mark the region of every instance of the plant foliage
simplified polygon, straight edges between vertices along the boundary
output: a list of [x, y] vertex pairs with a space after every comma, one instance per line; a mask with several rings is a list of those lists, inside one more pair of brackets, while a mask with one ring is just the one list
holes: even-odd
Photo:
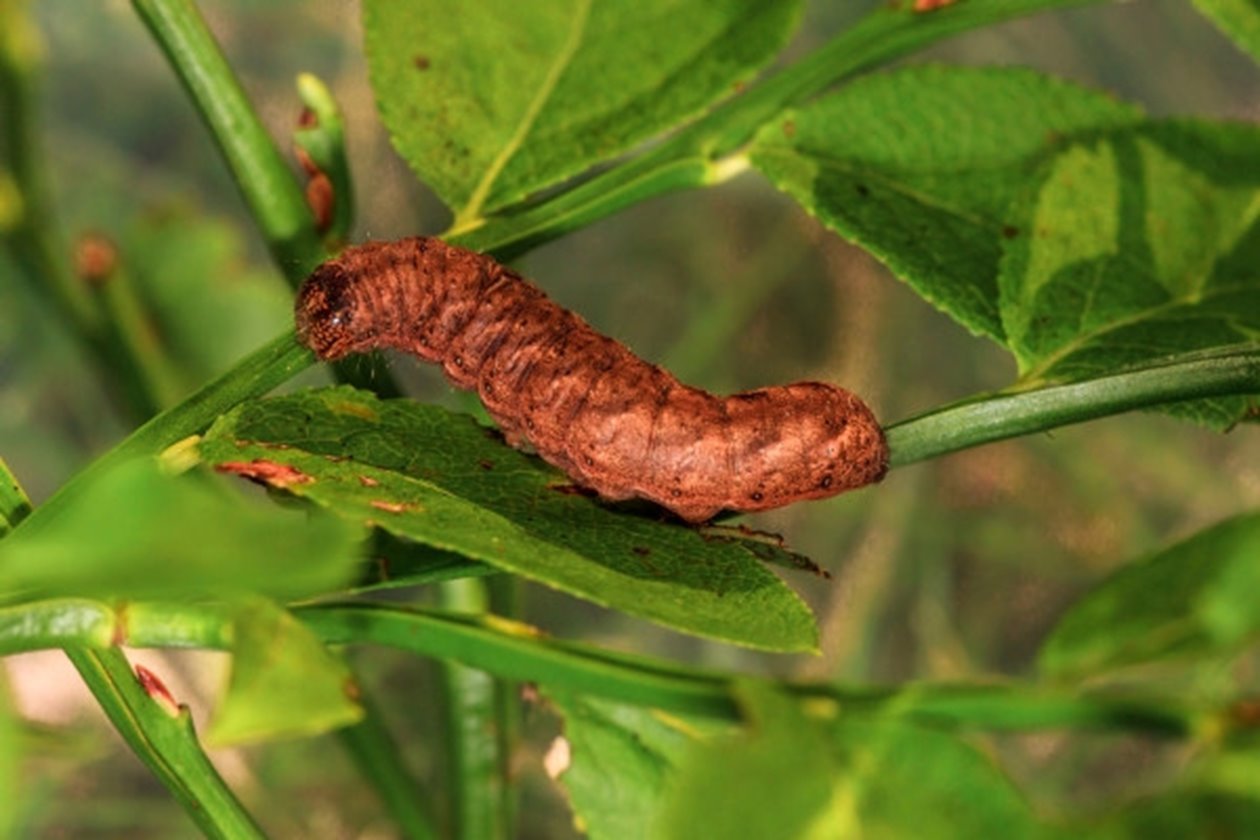
[[[138, 680], [119, 646], [228, 650], [232, 670], [205, 739], [219, 745], [338, 733], [407, 836], [510, 834], [517, 683], [537, 688], [563, 726], [558, 778], [575, 825], [592, 837], [1127, 836], [1174, 824], [1180, 834], [1248, 835], [1258, 826], [1254, 704], [1242, 679], [1178, 697], [1166, 674], [1249, 661], [1260, 625], [1257, 512], [1244, 511], [1089, 585], [1044, 638], [1036, 674], [1000, 682], [841, 684], [697, 668], [553, 638], [517, 618], [503, 582], [521, 579], [681, 633], [770, 652], [818, 651], [818, 621], [778, 567], [812, 568], [774, 537], [735, 525], [686, 526], [644, 506], [603, 504], [475, 419], [396, 395], [391, 377], [338, 367], [339, 384], [268, 395], [314, 361], [289, 331], [281, 284], [242, 276], [236, 230], [217, 220], [137, 218], [118, 255], [95, 250], [70, 271], [32, 127], [39, 52], [25, 3], [0, 2], [0, 83], [7, 129], [0, 141], [0, 278], [61, 322], [97, 381], [112, 383], [133, 433], [36, 507], [0, 461], [0, 654], [63, 648], [121, 735], [208, 836], [259, 836], [262, 830], [205, 757], [190, 717], [145, 670]], [[578, 0], [363, 0], [364, 47], [379, 114], [399, 154], [452, 213], [445, 238], [508, 258], [666, 192], [714, 187], [744, 172], [765, 179], [826, 227], [865, 250], [949, 319], [1007, 352], [1017, 372], [1008, 387], [889, 426], [894, 466], [1012, 436], [1149, 406], [1220, 431], [1260, 418], [1260, 128], [1204, 118], [1151, 118], [1140, 105], [1026, 68], [895, 62], [950, 35], [1082, 0], [885, 1], [810, 53], [784, 52], [803, 20], [802, 2], [659, 0], [629, 5]], [[330, 92], [311, 75], [299, 82], [308, 113], [294, 140], [304, 155], [305, 199], [336, 200], [328, 228], [317, 229], [302, 192], [191, 0], [135, 0], [134, 5], [201, 114], [279, 267], [292, 286], [350, 230], [352, 153]], [[1190, 757], [1138, 801], [1054, 813], [1040, 807], [993, 735], [1051, 730], [1174, 739]], [[389, 647], [444, 663], [447, 806], [427, 803], [343, 646]], [[1195, 7], [1252, 57], [1260, 60], [1260, 5], [1244, 0], [1196, 0]], [[0, 697], [0, 786], [14, 802], [26, 732]], [[840, 503], [873, 506], [888, 488], [873, 487]], [[274, 339], [232, 366], [232, 347]], [[22, 818], [0, 805], [0, 835]], [[438, 610], [402, 595], [436, 593]]]

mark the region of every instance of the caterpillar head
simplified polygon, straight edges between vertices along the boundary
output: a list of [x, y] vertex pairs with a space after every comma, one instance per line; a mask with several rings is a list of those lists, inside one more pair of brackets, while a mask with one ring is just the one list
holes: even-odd
[[295, 303], [295, 320], [299, 340], [313, 351], [318, 358], [325, 361], [335, 360], [352, 353], [367, 350], [373, 345], [377, 333], [370, 313], [364, 310], [364, 297], [356, 287], [360, 279], [357, 272], [348, 271], [339, 261], [334, 260], [321, 265], [303, 283]]

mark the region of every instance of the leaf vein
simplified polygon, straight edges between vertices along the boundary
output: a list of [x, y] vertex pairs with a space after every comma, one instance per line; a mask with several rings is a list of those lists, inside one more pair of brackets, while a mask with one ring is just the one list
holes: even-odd
[[581, 45], [589, 17], [592, 0], [579, 0], [573, 16], [567, 40], [553, 62], [534, 97], [530, 102], [516, 129], [490, 164], [465, 205], [456, 215], [454, 228], [461, 228], [476, 222], [495, 182], [512, 158], [517, 153], [528, 137], [545, 105], [550, 98]]

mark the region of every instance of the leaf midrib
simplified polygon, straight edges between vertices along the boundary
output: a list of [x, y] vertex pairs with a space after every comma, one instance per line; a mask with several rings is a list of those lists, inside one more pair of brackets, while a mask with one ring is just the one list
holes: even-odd
[[493, 186], [514, 155], [518, 152], [533, 129], [543, 109], [558, 85], [561, 77], [568, 68], [581, 45], [593, 0], [578, 0], [566, 41], [556, 57], [513, 133], [491, 162], [466, 203], [456, 214], [453, 228], [460, 228], [473, 224], [477, 221]]
[[1174, 296], [1157, 306], [1147, 308], [1134, 313], [1127, 317], [1108, 322], [1104, 327], [1076, 335], [1071, 341], [1040, 360], [1035, 368], [1031, 368], [1019, 378], [1017, 385], [1022, 388], [1038, 383], [1054, 370], [1055, 366], [1095, 340], [1117, 330], [1155, 318], [1160, 314], [1184, 306], [1192, 306], [1214, 297], [1248, 291], [1260, 293], [1260, 288], [1251, 283], [1242, 283], [1218, 286], [1192, 294]]

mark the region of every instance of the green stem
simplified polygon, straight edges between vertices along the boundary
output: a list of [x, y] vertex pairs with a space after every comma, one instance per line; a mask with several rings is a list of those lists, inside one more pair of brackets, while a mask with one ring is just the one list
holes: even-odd
[[171, 792], [206, 836], [214, 838], [260, 838], [264, 835], [226, 785], [206, 756], [197, 739], [187, 708], [181, 706], [175, 715], [148, 694], [136, 678], [128, 661], [118, 648], [95, 649], [69, 648], [66, 653], [118, 731], [136, 754]]
[[1054, 386], [1024, 392], [977, 397], [890, 425], [886, 429], [892, 466], [902, 466], [970, 447], [1133, 410], [1201, 398], [1260, 393], [1260, 346], [1244, 345], [1178, 355], [1115, 374], [1075, 384]]
[[[275, 261], [294, 290], [326, 256], [310, 210], [297, 183], [242, 90], [226, 60], [191, 0], [133, 0], [133, 5], [144, 20], [193, 99], [221, 151], [271, 251]], [[390, 397], [402, 394], [393, 377], [377, 353], [366, 360], [345, 360], [332, 364], [337, 380]], [[343, 189], [350, 192], [348, 171]]]
[[128, 459], [157, 454], [167, 447], [187, 437], [201, 432], [220, 415], [248, 398], [262, 396], [312, 364], [314, 360], [311, 352], [297, 342], [291, 330], [251, 354], [222, 376], [208, 384], [176, 406], [154, 417], [59, 489], [52, 497], [33, 511], [20, 527], [35, 530], [54, 520], [57, 512], [71, 500], [81, 487], [90, 482], [90, 477]]
[[39, 135], [35, 78], [39, 40], [23, 3], [1, 3], [0, 8], [0, 115], [0, 153], [4, 154], [0, 170], [9, 169], [21, 205], [13, 228], [0, 227], [4, 242], [14, 253], [19, 267], [35, 292], [56, 307], [90, 354], [98, 348], [100, 319], [85, 291], [76, 280], [68, 265], [64, 244], [57, 235], [48, 167]]
[[13, 255], [18, 277], [31, 289], [35, 297], [56, 311], [87, 362], [117, 384], [122, 406], [134, 417], [150, 417], [156, 410], [135, 359], [128, 358], [125, 347], [88, 291], [86, 279], [76, 275], [69, 263], [66, 246], [58, 226], [49, 179], [50, 170], [39, 135], [35, 73], [39, 39], [22, 3], [0, 3], [0, 113], [5, 114], [0, 126], [0, 188], [8, 187], [12, 195], [0, 195], [0, 206], [7, 200], [14, 206], [0, 208], [0, 241]]
[[431, 817], [423, 806], [423, 792], [406, 765], [395, 741], [381, 720], [380, 711], [368, 696], [360, 696], [358, 701], [365, 711], [364, 717], [359, 723], [336, 730], [339, 740], [351, 755], [360, 771], [374, 787], [404, 836], [412, 840], [425, 840], [439, 836]]
[[281, 270], [295, 288], [324, 257], [308, 206], [294, 177], [255, 113], [213, 37], [191, 0], [133, 0], [133, 5], [154, 36], [192, 98], [221, 151]]
[[729, 99], [695, 122], [644, 153], [538, 205], [488, 220], [477, 228], [449, 230], [446, 239], [474, 250], [491, 251], [506, 259], [653, 196], [720, 181], [744, 168], [724, 159], [741, 157], [741, 151], [762, 127], [787, 108], [806, 101], [841, 80], [886, 63], [942, 39], [973, 29], [1051, 8], [1091, 4], [1100, 0], [969, 0], [929, 14], [915, 14], [906, 8], [880, 7], [821, 48], [736, 97]]
[[165, 346], [138, 290], [133, 275], [124, 266], [116, 265], [103, 276], [91, 279], [104, 319], [104, 338], [113, 369], [123, 374], [123, 386], [138, 389], [128, 400], [133, 405], [143, 407], [142, 417], [147, 418], [175, 404], [188, 390], [169, 351]]
[[[502, 779], [500, 807], [502, 825], [510, 831], [515, 825], [519, 809], [520, 786], [512, 783], [514, 759], [521, 747], [523, 718], [520, 683], [500, 678], [496, 682], [496, 699], [495, 720], [498, 737], [499, 773]], [[520, 578], [514, 575], [500, 575], [483, 579], [488, 596], [488, 613], [516, 621], [521, 614], [522, 583]]]
[[[500, 750], [501, 743], [498, 713], [501, 709], [500, 686], [491, 674], [447, 660], [443, 665], [448, 760], [455, 803], [454, 836], [470, 840], [507, 837], [510, 833], [505, 810], [506, 764]], [[488, 595], [484, 581], [472, 578], [445, 582], [439, 586], [441, 603], [445, 609], [475, 617], [484, 615], [488, 609]]]
[[[328, 644], [379, 644], [465, 665], [500, 677], [668, 711], [726, 720], [741, 719], [734, 692], [741, 675], [699, 671], [657, 660], [618, 654], [579, 644], [550, 639], [532, 627], [500, 619], [487, 619], [379, 604], [347, 603], [301, 607], [294, 613]], [[803, 699], [837, 703], [842, 713], [900, 717], [921, 724], [956, 729], [1031, 731], [1058, 728], [1129, 730], [1161, 735], [1185, 736], [1229, 724], [1229, 710], [1180, 708], [1163, 697], [1112, 699], [1049, 686], [1008, 683], [993, 685], [914, 684], [894, 687], [848, 687], [827, 683], [790, 682], [782, 685]], [[138, 602], [120, 608], [82, 599], [59, 599], [0, 609], [0, 655], [64, 646], [103, 649], [120, 640], [133, 647], [190, 646], [221, 649], [231, 645], [232, 610], [210, 604]]]

